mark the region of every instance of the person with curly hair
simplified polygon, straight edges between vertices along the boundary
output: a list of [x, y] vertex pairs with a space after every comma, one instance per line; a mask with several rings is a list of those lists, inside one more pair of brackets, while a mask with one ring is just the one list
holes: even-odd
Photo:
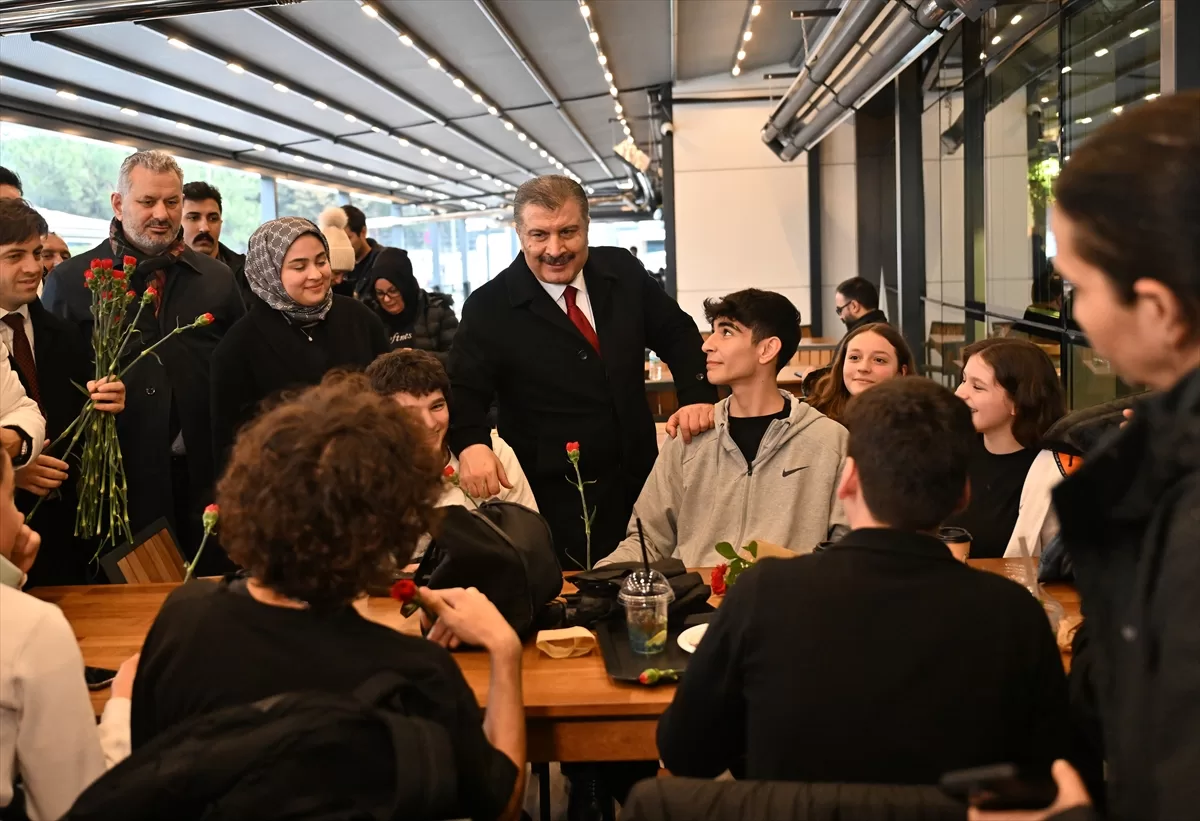
[[[247, 576], [186, 583], [167, 598], [145, 641], [134, 687], [131, 731], [135, 751], [172, 726], [195, 716], [285, 693], [306, 690], [349, 694], [381, 671], [399, 671], [423, 697], [411, 701], [412, 714], [444, 725], [453, 739], [464, 812], [475, 818], [497, 818], [514, 806], [523, 788], [525, 737], [521, 684], [521, 644], [510, 626], [486, 598], [475, 589], [420, 590], [423, 603], [438, 619], [427, 639], [403, 634], [363, 617], [353, 606], [374, 585], [387, 582], [389, 568], [408, 561], [418, 537], [429, 529], [441, 488], [442, 462], [425, 441], [425, 433], [395, 401], [374, 393], [363, 375], [337, 374], [263, 414], [241, 430], [217, 492], [222, 541], [231, 558], [247, 570]], [[447, 649], [462, 643], [480, 646], [490, 654], [491, 672], [486, 718], [481, 718], [476, 698]]]

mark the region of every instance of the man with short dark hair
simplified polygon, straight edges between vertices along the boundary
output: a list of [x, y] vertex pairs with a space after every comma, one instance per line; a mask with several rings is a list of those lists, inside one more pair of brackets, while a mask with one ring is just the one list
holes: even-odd
[[379, 304], [375, 294], [376, 276], [373, 275], [377, 265], [386, 262], [383, 267], [390, 271], [407, 271], [411, 277], [412, 265], [405, 250], [383, 246], [368, 236], [367, 220], [365, 214], [355, 206], [349, 204], [341, 206], [347, 217], [345, 232], [355, 253], [355, 266], [334, 289], [335, 293], [352, 296], [374, 307]]
[[23, 198], [23, 185], [18, 175], [6, 167], [0, 166], [0, 199], [18, 199]]
[[781, 545], [799, 553], [807, 553], [846, 521], [835, 492], [846, 451], [846, 429], [777, 386], [776, 376], [800, 341], [800, 313], [785, 295], [749, 288], [705, 303], [705, 314], [714, 329], [704, 344], [709, 384], [730, 386], [733, 395], [715, 405], [715, 428], [693, 437], [689, 444], [680, 439], [667, 439], [634, 507], [625, 538], [602, 563], [640, 560], [642, 534], [651, 560], [678, 557], [689, 567], [714, 566], [722, 561], [714, 547], [724, 541], [739, 547], [753, 540]]
[[236, 253], [219, 241], [223, 226], [223, 201], [219, 189], [203, 181], [194, 181], [183, 185], [183, 197], [184, 203], [182, 224], [185, 243], [196, 252], [210, 257], [226, 265], [232, 272], [244, 299], [248, 299], [251, 294], [245, 275], [245, 255]]
[[936, 535], [939, 525], [967, 498], [967, 471], [975, 437], [969, 410], [947, 389], [923, 378], [890, 380], [850, 400], [844, 419], [849, 432], [848, 454], [837, 492], [853, 530], [826, 550], [786, 560], [767, 559], [740, 576], [711, 622], [658, 729], [658, 746], [664, 765], [676, 775], [714, 777], [729, 768], [738, 778], [833, 783], [934, 784], [949, 770], [1012, 762], [1030, 774], [1049, 774], [1050, 763], [1064, 754], [1068, 742], [1067, 687], [1057, 645], [1040, 602], [1011, 580], [961, 564]]
[[461, 483], [474, 497], [487, 498], [509, 483], [490, 446], [489, 407], [497, 401], [499, 434], [512, 446], [525, 470], [541, 511], [549, 522], [564, 569], [582, 567], [587, 561], [581, 503], [565, 444], [577, 441], [588, 509], [594, 510], [592, 561], [600, 558], [623, 537], [632, 507], [658, 455], [655, 427], [645, 396], [645, 349], [657, 351], [672, 370], [687, 438], [710, 426], [717, 391], [706, 381], [701, 339], [695, 322], [656, 285], [624, 248], [588, 248], [588, 197], [579, 185], [565, 176], [547, 176], [525, 182], [515, 194], [513, 217], [523, 250], [507, 269], [474, 291], [466, 302], [449, 357], [454, 407], [449, 443], [461, 460]]
[[888, 322], [884, 313], [879, 307], [879, 294], [877, 288], [863, 277], [855, 277], [841, 282], [837, 287], [835, 294], [835, 310], [840, 320], [846, 325], [848, 333], [863, 325]]
[[[10, 352], [13, 370], [17, 373], [27, 395], [37, 402], [46, 421], [45, 444], [58, 438], [81, 412], [88, 397], [76, 386], [86, 386], [98, 411], [118, 414], [125, 408], [125, 385], [116, 379], [104, 378], [95, 382], [89, 346], [75, 325], [47, 311], [37, 296], [43, 275], [43, 235], [48, 227], [39, 213], [21, 199], [0, 199], [0, 342]], [[16, 472], [17, 507], [27, 515], [40, 498], [50, 496], [39, 510], [35, 523], [43, 541], [40, 557], [30, 572], [30, 584], [71, 585], [93, 582], [95, 573], [88, 570], [95, 546], [90, 540], [74, 537], [77, 501], [75, 474], [79, 463], [63, 461], [62, 445], [53, 453], [41, 452]]]

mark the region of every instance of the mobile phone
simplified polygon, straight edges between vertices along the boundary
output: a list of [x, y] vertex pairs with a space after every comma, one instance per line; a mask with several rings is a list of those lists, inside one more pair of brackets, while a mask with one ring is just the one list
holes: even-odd
[[955, 771], [943, 775], [940, 781], [941, 790], [951, 797], [983, 810], [1030, 810], [1043, 809], [1052, 804], [1057, 796], [1057, 786], [1048, 772], [1036, 776], [1021, 772], [1016, 765], [1005, 763]]
[[85, 679], [87, 686], [90, 691], [98, 691], [110, 686], [117, 675], [117, 671], [112, 669], [93, 667], [89, 666], [85, 668]]

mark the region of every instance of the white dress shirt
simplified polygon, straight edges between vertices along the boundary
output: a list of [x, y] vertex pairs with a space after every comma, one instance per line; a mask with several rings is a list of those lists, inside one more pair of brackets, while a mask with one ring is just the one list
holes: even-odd
[[595, 331], [596, 325], [586, 286], [582, 268], [570, 283], [566, 284], [549, 283], [539, 279], [538, 281], [564, 313], [568, 312], [567, 304], [565, 296], [565, 290], [568, 284], [577, 289], [576, 300], [576, 305], [583, 313]]
[[[34, 344], [34, 333], [31, 322], [28, 306], [23, 304], [14, 312], [0, 308], [0, 320], [12, 313], [17, 313], [24, 318], [23, 328], [31, 349], [34, 353], [36, 362], [36, 350]], [[13, 330], [7, 323], [0, 321], [0, 339], [10, 351], [14, 350]]]

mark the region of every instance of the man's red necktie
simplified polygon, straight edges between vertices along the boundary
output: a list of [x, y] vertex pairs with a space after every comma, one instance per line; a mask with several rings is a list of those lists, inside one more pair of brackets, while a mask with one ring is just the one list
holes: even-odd
[[36, 363], [31, 345], [24, 329], [24, 317], [17, 313], [9, 313], [1, 319], [6, 324], [13, 330], [13, 356], [19, 370], [24, 377], [29, 389], [27, 394], [41, 407]]
[[600, 353], [599, 339], [593, 327], [577, 304], [577, 289], [573, 286], [567, 285], [564, 294], [567, 307], [567, 313], [568, 317], [595, 350]]

